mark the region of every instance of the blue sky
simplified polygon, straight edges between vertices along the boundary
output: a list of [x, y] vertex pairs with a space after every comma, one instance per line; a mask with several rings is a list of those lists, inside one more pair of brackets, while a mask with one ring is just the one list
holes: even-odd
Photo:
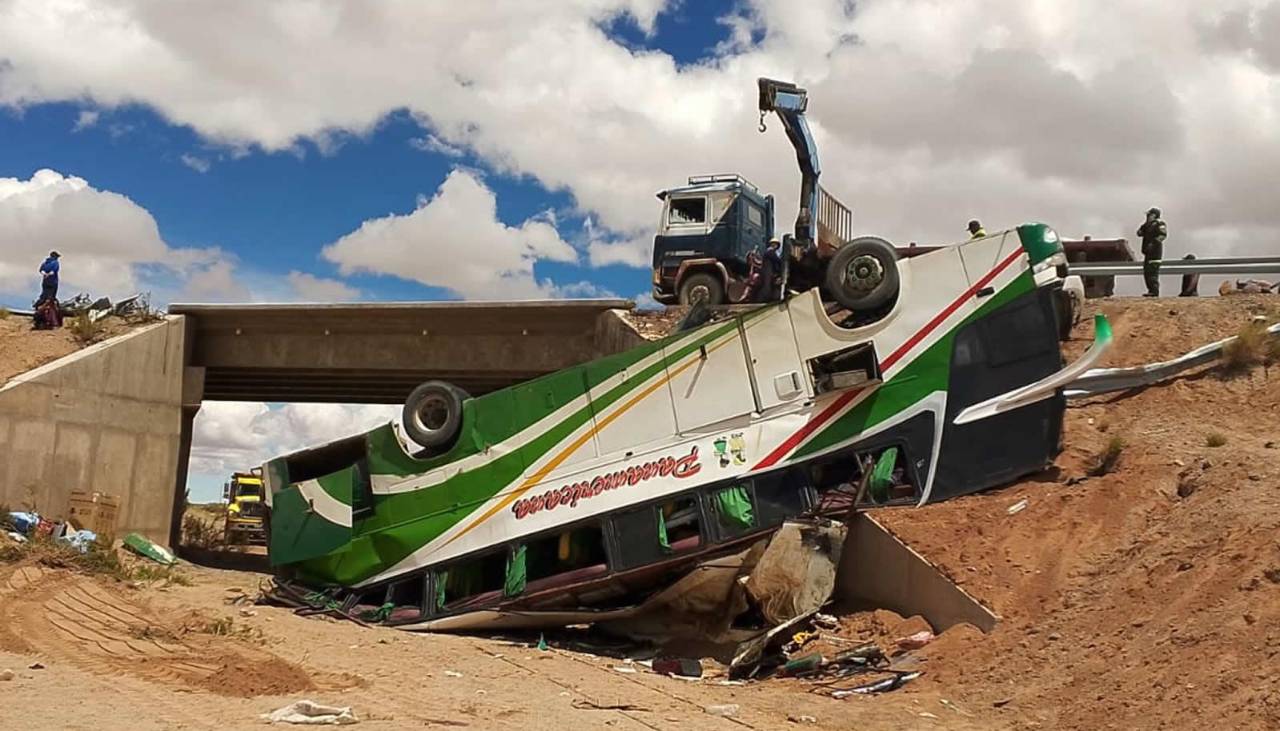
[[[105, 109], [88, 102], [57, 102], [0, 109], [0, 176], [24, 179], [42, 167], [86, 179], [93, 187], [125, 195], [155, 217], [162, 238], [172, 247], [217, 247], [237, 257], [244, 269], [280, 276], [296, 270], [328, 278], [337, 275], [337, 266], [318, 257], [320, 248], [353, 230], [368, 218], [413, 212], [418, 196], [430, 196], [456, 166], [482, 171], [486, 185], [496, 194], [498, 220], [512, 226], [548, 210], [556, 211], [560, 235], [573, 244], [582, 239], [583, 215], [574, 212], [572, 196], [564, 190], [549, 190], [528, 176], [495, 173], [485, 161], [468, 151], [438, 152], [416, 144], [429, 132], [405, 109], [390, 111], [367, 134], [338, 133], [336, 149], [323, 149], [311, 140], [298, 140], [291, 150], [265, 152], [259, 148], [240, 150], [205, 139], [189, 126], [170, 123], [151, 106], [136, 103]], [[683, 66], [707, 59], [729, 31], [715, 20], [734, 3], [686, 2], [658, 15], [654, 31], [647, 36], [630, 16], [621, 15], [599, 25], [612, 40], [636, 52], [662, 52]], [[627, 265], [591, 266], [589, 262], [539, 261], [534, 276], [560, 282], [591, 282], [604, 294], [633, 298], [648, 289], [648, 271]], [[367, 300], [457, 299], [458, 293], [392, 276], [356, 273], [343, 278]], [[0, 293], [0, 301], [15, 307], [26, 306], [19, 292]], [[649, 195], [632, 203], [656, 211], [657, 200]], [[75, 252], [64, 252], [66, 270], [76, 268]], [[431, 257], [430, 247], [424, 243], [422, 257]], [[91, 115], [92, 124], [82, 124], [82, 115]], [[572, 145], [572, 138], [549, 143]]]

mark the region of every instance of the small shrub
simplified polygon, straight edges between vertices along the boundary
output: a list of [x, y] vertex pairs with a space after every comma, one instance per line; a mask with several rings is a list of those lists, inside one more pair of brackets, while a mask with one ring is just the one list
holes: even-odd
[[1225, 445], [1228, 441], [1225, 435], [1217, 432], [1212, 432], [1206, 436], [1206, 445], [1211, 448], [1217, 448]]
[[214, 523], [198, 515], [192, 513], [190, 507], [183, 518], [182, 527], [182, 541], [184, 545], [196, 548], [210, 548], [219, 545], [222, 541], [222, 535]]
[[1239, 375], [1247, 372], [1255, 366], [1267, 364], [1268, 358], [1274, 347], [1274, 341], [1266, 331], [1266, 325], [1259, 321], [1251, 321], [1243, 326], [1232, 341], [1223, 346], [1222, 363], [1224, 371], [1230, 375]]
[[101, 338], [105, 329], [101, 320], [95, 321], [91, 320], [87, 312], [71, 318], [67, 322], [66, 327], [76, 341], [82, 345], [92, 344]]
[[1105, 447], [1096, 457], [1094, 466], [1089, 470], [1088, 474], [1095, 477], [1105, 475], [1113, 471], [1118, 463], [1122, 453], [1127, 445], [1124, 439], [1118, 435], [1113, 435], [1108, 441]]
[[7, 307], [0, 307], [0, 320], [5, 320], [10, 318], [11, 314]]

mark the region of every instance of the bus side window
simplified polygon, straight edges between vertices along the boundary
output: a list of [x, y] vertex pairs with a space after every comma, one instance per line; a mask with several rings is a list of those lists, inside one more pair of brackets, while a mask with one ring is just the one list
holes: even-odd
[[716, 517], [718, 536], [722, 539], [732, 538], [749, 532], [759, 526], [755, 502], [750, 481], [744, 481], [715, 490], [712, 494], [712, 508]]
[[617, 514], [612, 519], [617, 548], [615, 568], [627, 569], [661, 561], [674, 555], [696, 549], [703, 544], [703, 523], [697, 499], [691, 496], [672, 499], [657, 505], [650, 505]]
[[786, 520], [801, 515], [810, 507], [811, 503], [808, 481], [801, 471], [792, 469], [768, 474], [754, 478], [755, 495], [758, 524], [762, 527], [771, 527], [779, 525]]

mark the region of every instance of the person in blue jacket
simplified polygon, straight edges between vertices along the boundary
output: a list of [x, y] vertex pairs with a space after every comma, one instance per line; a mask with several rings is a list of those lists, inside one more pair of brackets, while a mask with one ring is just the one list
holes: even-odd
[[42, 289], [39, 301], [43, 302], [47, 299], [52, 299], [56, 301], [59, 282], [60, 261], [60, 254], [56, 251], [51, 251], [48, 257], [41, 265], [39, 271], [42, 275]]

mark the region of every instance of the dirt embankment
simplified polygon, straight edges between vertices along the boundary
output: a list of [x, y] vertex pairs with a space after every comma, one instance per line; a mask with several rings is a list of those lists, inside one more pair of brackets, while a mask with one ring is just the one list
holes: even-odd
[[[1055, 470], [1013, 487], [921, 509], [885, 512], [882, 519], [900, 536], [1002, 615], [1002, 625], [990, 636], [949, 633], [924, 651], [930, 671], [924, 682], [983, 702], [997, 717], [1048, 728], [1182, 728], [1210, 724], [1225, 728], [1279, 728], [1280, 720], [1280, 574], [1280, 370], [1227, 378], [1212, 367], [1162, 386], [1074, 403], [1066, 412], [1065, 450]], [[1124, 366], [1171, 358], [1204, 343], [1232, 335], [1254, 314], [1276, 321], [1280, 305], [1274, 298], [1104, 302], [1118, 337], [1105, 366]], [[1092, 478], [1087, 473], [1116, 438], [1122, 446], [1116, 469]], [[1007, 509], [1025, 498], [1029, 506], [1011, 515]], [[1079, 335], [1090, 338], [1092, 323], [1083, 323]]]
[[[55, 330], [32, 330], [30, 318], [11, 315], [0, 320], [0, 385], [20, 374], [75, 352], [90, 344], [80, 343], [67, 327]], [[108, 317], [101, 321], [101, 332], [95, 339], [95, 343], [127, 332], [134, 326], [119, 317]]]

